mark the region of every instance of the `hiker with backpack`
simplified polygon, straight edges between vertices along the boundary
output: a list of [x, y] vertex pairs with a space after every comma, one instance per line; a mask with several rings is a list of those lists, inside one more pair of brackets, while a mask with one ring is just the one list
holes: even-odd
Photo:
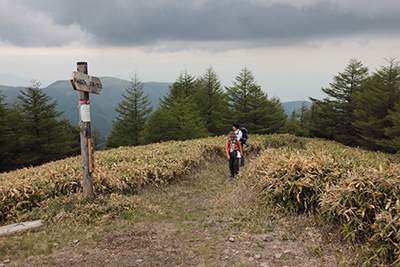
[[237, 138], [237, 140], [241, 140], [242, 136], [242, 133], [240, 129], [239, 130], [239, 125], [238, 123], [234, 123], [232, 127], [234, 132], [235, 132], [235, 134]]
[[229, 137], [226, 143], [226, 154], [229, 161], [229, 168], [231, 173], [231, 177], [235, 177], [239, 172], [239, 158], [243, 157], [243, 152], [241, 144], [236, 135], [234, 131], [229, 132]]
[[242, 133], [242, 139], [240, 140], [243, 148], [244, 146], [245, 144], [247, 148], [250, 145], [248, 139], [249, 138], [248, 131], [245, 127], [243, 127], [240, 129]]
[[[240, 127], [238, 123], [234, 123], [232, 128], [233, 128], [234, 131], [238, 140], [240, 141], [242, 148], [244, 148], [244, 144], [246, 144], [246, 146], [249, 146], [248, 137], [248, 131], [247, 129], [243, 127], [240, 130]], [[240, 161], [240, 165], [243, 166], [245, 165], [245, 161], [243, 155], [242, 156]]]

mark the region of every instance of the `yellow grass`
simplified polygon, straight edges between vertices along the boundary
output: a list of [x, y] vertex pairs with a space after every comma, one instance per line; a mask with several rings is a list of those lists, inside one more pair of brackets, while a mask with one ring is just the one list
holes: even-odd
[[[96, 195], [106, 194], [113, 192], [134, 192], [144, 185], [156, 186], [179, 178], [204, 160], [209, 160], [217, 153], [224, 154], [226, 136], [184, 141], [173, 141], [134, 147], [121, 147], [95, 153], [95, 166], [93, 176], [94, 191]], [[46, 199], [61, 195], [67, 195], [82, 192], [82, 164], [80, 156], [48, 163], [43, 165], [0, 174], [0, 218], [13, 214], [14, 210], [28, 209], [39, 204]], [[253, 135], [251, 149], [256, 150], [261, 149], [265, 137]]]

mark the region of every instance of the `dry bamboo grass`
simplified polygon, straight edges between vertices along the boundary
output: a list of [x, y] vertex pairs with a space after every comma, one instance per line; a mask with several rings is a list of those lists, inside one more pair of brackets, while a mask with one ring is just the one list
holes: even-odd
[[346, 147], [334, 142], [309, 139], [305, 150], [297, 150], [290, 147], [264, 150], [257, 162], [253, 162], [248, 174], [249, 178], [267, 202], [280, 206], [285, 211], [291, 211], [304, 212], [310, 209], [328, 222], [341, 227], [345, 237], [350, 243], [361, 242], [366, 245], [367, 256], [361, 261], [365, 264], [381, 264], [386, 261], [393, 262], [398, 261], [400, 252], [400, 165], [398, 156]]
[[[204, 160], [209, 160], [216, 154], [224, 155], [226, 136], [183, 141], [173, 141], [134, 147], [124, 147], [103, 151], [95, 152], [95, 167], [93, 175], [94, 193], [97, 195], [115, 193], [133, 193], [143, 186], [157, 186], [179, 178], [187, 173], [194, 167], [198, 165]], [[43, 165], [0, 174], [0, 218], [4, 218], [12, 214], [17, 210], [29, 209], [40, 204], [44, 200], [58, 196], [80, 193], [82, 189], [82, 165], [80, 156], [48, 163]], [[262, 136], [252, 135], [251, 140], [251, 145], [246, 151], [258, 151], [279, 138], [275, 136]]]
[[[93, 177], [95, 194], [100, 194], [112, 192], [134, 192], [142, 185], [155, 185], [166, 183], [183, 175], [203, 160], [210, 158], [212, 154], [223, 147], [223, 138], [210, 139], [194, 140], [182, 142], [167, 142], [135, 147], [122, 147], [110, 150], [96, 152], [95, 159], [95, 170]], [[0, 217], [10, 214], [16, 209], [23, 209], [38, 205], [43, 200], [59, 195], [66, 195], [80, 192], [82, 185], [82, 169], [80, 157], [75, 157], [42, 165], [1, 174], [0, 179]]]

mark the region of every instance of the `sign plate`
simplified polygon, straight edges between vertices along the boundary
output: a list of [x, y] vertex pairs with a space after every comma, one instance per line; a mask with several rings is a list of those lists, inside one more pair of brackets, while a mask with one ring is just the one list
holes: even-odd
[[102, 84], [100, 79], [89, 75], [74, 71], [72, 75], [70, 80], [74, 90], [91, 93], [100, 94], [101, 94], [102, 88]]
[[89, 122], [91, 121], [90, 112], [90, 105], [81, 105], [80, 108], [80, 118], [82, 122]]

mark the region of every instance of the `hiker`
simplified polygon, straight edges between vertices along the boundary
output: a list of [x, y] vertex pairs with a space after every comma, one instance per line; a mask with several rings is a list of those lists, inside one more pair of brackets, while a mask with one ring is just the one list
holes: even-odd
[[239, 158], [242, 157], [243, 153], [242, 147], [240, 141], [239, 142], [234, 131], [229, 132], [229, 138], [226, 143], [226, 154], [229, 161], [229, 168], [231, 173], [231, 177], [235, 177], [239, 172]]
[[[241, 144], [241, 145], [243, 149], [243, 144], [247, 141], [243, 139], [243, 133], [238, 123], [234, 123], [232, 127], [235, 133], [237, 140], [239, 140]], [[243, 166], [245, 165], [244, 157], [243, 154], [240, 160], [240, 165]]]
[[239, 125], [238, 123], [234, 123], [232, 127], [234, 132], [235, 132], [235, 133], [237, 140], [241, 140], [243, 136], [241, 130], [239, 129]]
[[240, 139], [242, 147], [244, 148], [244, 144], [247, 147], [249, 147], [250, 144], [248, 140], [249, 136], [248, 131], [245, 127], [241, 127], [241, 129], [240, 129], [242, 133], [242, 139]]

